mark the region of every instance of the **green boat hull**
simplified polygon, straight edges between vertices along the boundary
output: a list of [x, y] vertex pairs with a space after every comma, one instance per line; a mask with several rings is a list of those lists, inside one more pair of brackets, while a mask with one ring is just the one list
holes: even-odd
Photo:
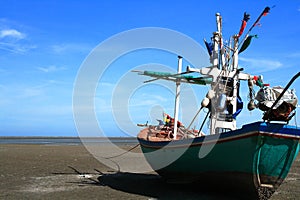
[[[259, 191], [265, 188], [272, 193], [282, 182], [286, 178], [291, 166], [297, 155], [299, 150], [299, 142], [300, 130], [293, 127], [280, 125], [267, 125], [263, 123], [254, 123], [243, 127], [239, 130], [225, 133], [218, 136], [208, 136], [198, 139], [166, 143], [167, 142], [154, 142], [139, 140], [144, 154], [151, 167], [159, 174], [171, 182], [183, 182], [200, 181], [206, 186], [226, 186], [248, 192], [252, 194], [258, 195]], [[167, 161], [175, 160], [167, 165]]]

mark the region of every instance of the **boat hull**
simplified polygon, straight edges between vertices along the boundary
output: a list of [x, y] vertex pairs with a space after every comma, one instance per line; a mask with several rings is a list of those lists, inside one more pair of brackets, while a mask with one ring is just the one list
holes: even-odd
[[291, 166], [299, 151], [299, 144], [300, 130], [294, 127], [280, 124], [270, 124], [259, 122], [246, 125], [241, 129], [220, 134], [191, 139], [181, 140], [171, 142], [163, 141], [158, 142], [150, 141], [139, 138], [142, 150], [147, 160], [154, 170], [171, 182], [180, 182], [203, 181], [203, 185], [210, 186], [222, 186], [222, 188], [237, 188], [242, 191], [246, 191], [252, 194], [258, 195], [260, 190], [265, 190], [268, 196], [279, 186], [287, 175]]

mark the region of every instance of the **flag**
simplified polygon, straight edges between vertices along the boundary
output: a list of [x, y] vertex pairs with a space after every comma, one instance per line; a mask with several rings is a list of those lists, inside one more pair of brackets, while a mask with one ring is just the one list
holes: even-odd
[[265, 7], [265, 8], [258, 18], [254, 23], [251, 28], [250, 28], [248, 32], [252, 32], [250, 31], [256, 26], [260, 26], [261, 24], [259, 22], [261, 18], [262, 17], [267, 15], [267, 13], [268, 15], [270, 11], [270, 7]]
[[254, 24], [254, 26], [261, 26], [261, 23], [260, 25], [259, 21], [262, 16], [265, 16], [270, 13], [270, 7], [265, 7], [265, 8], [258, 19], [257, 20]]
[[204, 42], [207, 49], [209, 55], [211, 56], [212, 54], [213, 48], [213, 44], [212, 43], [208, 43], [204, 38]]
[[170, 115], [169, 115], [165, 113], [164, 114], [164, 121], [166, 125], [169, 125], [171, 121], [171, 119]]
[[257, 35], [249, 35], [244, 42], [241, 47], [239, 51], [239, 53], [240, 53], [247, 49], [250, 44], [253, 37], [255, 38], [259, 38], [258, 37]]
[[238, 36], [239, 38], [243, 33], [245, 28], [249, 19], [250, 19], [250, 14], [248, 14], [245, 12], [244, 11], [244, 16], [242, 22]]
[[[164, 121], [166, 126], [174, 126], [174, 118], [173, 118], [168, 114], [167, 113], [163, 113], [164, 117]], [[177, 126], [180, 127], [184, 125], [179, 121], [177, 121]]]
[[242, 22], [242, 26], [241, 24], [240, 30], [238, 36], [239, 37], [242, 35], [246, 26], [247, 22], [243, 20]]
[[263, 12], [262, 15], [265, 16], [268, 14], [269, 14], [270, 8], [271, 7], [266, 7]]

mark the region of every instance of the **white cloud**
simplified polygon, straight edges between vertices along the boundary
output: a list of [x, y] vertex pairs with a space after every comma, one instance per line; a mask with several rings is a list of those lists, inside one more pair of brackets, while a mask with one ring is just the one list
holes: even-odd
[[56, 53], [61, 53], [65, 51], [67, 50], [65, 49], [69, 48], [65, 45], [52, 45], [52, 50]]
[[86, 44], [67, 43], [64, 44], [60, 44], [52, 45], [51, 47], [54, 53], [61, 54], [61, 53], [72, 52], [82, 52], [86, 53], [91, 51], [94, 48]]
[[52, 65], [48, 67], [38, 67], [37, 69], [43, 72], [48, 73], [59, 71], [66, 70], [66, 68], [64, 67], [57, 67], [53, 65]]
[[42, 95], [43, 91], [41, 89], [35, 88], [26, 88], [21, 95], [22, 98], [27, 98], [34, 97]]
[[258, 59], [248, 58], [240, 57], [240, 60], [245, 63], [242, 65], [246, 65], [246, 67], [251, 69], [252, 70], [256, 72], [267, 72], [272, 71], [279, 68], [283, 67], [283, 65], [281, 62], [274, 60]]
[[26, 52], [32, 49], [36, 48], [36, 46], [34, 45], [27, 45], [16, 43], [0, 42], [0, 49], [3, 50], [15, 53], [21, 53], [21, 54]]
[[37, 46], [26, 43], [29, 41], [23, 40], [26, 38], [26, 34], [23, 33], [15, 29], [4, 29], [0, 30], [0, 50], [8, 51], [14, 53], [24, 53], [32, 49], [37, 48], [35, 47]]
[[8, 37], [18, 39], [22, 39], [26, 37], [26, 35], [14, 29], [4, 29], [6, 30], [1, 30], [0, 33], [0, 38], [4, 38]]

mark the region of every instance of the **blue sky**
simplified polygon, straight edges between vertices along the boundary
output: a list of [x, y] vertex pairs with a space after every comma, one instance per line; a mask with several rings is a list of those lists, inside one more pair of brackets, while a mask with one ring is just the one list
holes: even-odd
[[[300, 34], [300, 1], [213, 1], [143, 1], [133, 0], [123, 1], [119, 0], [103, 1], [24, 1], [2, 0], [0, 10], [0, 136], [77, 136], [72, 110], [72, 98], [74, 82], [81, 65], [87, 56], [98, 44], [116, 34], [132, 29], [146, 27], [158, 27], [171, 29], [182, 33], [197, 41], [204, 46], [202, 42], [203, 38], [209, 39], [215, 28], [215, 13], [220, 12], [223, 17], [223, 35], [229, 38], [233, 34], [238, 33], [244, 11], [251, 13], [250, 26], [266, 6], [273, 7], [269, 15], [261, 19], [261, 26], [253, 28], [253, 33], [259, 36], [241, 56], [240, 65], [248, 72], [254, 74], [263, 74], [265, 81], [273, 86], [278, 85], [284, 86], [291, 77], [300, 70], [300, 42], [298, 38]], [[104, 75], [95, 97], [96, 111], [99, 123], [108, 136], [124, 136], [120, 128], [114, 121], [114, 117], [109, 109], [114, 90], [120, 78], [134, 67], [148, 63], [162, 63], [176, 70], [177, 56], [168, 53], [144, 51], [130, 54], [119, 59], [113, 65]], [[167, 112], [172, 112], [172, 106], [169, 101], [172, 97], [172, 91], [164, 92], [165, 96], [157, 95], [148, 95], [144, 91], [163, 90], [154, 85], [145, 90], [137, 91], [129, 101], [130, 114], [134, 122], [144, 122], [149, 120], [149, 116], [142, 114], [149, 107], [160, 104]], [[261, 113], [256, 111], [250, 113], [245, 109], [241, 115], [241, 124], [248, 119], [261, 119]], [[292, 86], [300, 93], [300, 81]], [[143, 103], [138, 105], [137, 100], [144, 98]]]

